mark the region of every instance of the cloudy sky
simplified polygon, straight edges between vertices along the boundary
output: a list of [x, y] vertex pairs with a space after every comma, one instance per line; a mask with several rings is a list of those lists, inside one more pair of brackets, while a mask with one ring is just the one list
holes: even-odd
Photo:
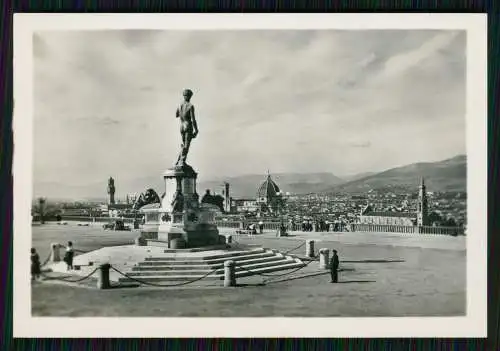
[[38, 32], [34, 37], [34, 134], [34, 182], [69, 179], [76, 184], [98, 182], [110, 176], [121, 179], [161, 173], [174, 163], [180, 146], [179, 126], [174, 114], [184, 88], [193, 89], [200, 135], [193, 142], [188, 161], [199, 172], [202, 179], [251, 173], [328, 171], [339, 176], [368, 171], [377, 171], [414, 162], [439, 160], [465, 153], [465, 33], [448, 31], [337, 31], [82, 31]]

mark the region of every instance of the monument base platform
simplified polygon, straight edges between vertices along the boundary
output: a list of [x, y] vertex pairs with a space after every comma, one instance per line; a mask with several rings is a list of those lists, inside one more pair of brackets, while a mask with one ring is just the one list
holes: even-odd
[[201, 224], [187, 228], [181, 225], [177, 226], [163, 223], [158, 226], [156, 231], [151, 228], [141, 231], [140, 237], [136, 241], [137, 244], [143, 246], [159, 246], [174, 249], [189, 249], [215, 246], [225, 244], [226, 240], [225, 236], [219, 235], [219, 231], [215, 225]]
[[146, 240], [146, 245], [148, 246], [161, 247], [165, 248], [164, 251], [166, 253], [188, 253], [208, 251], [217, 250], [225, 250], [231, 248], [231, 246], [226, 244], [221, 244], [211, 245], [196, 247], [177, 249], [169, 248], [169, 243], [164, 241], [156, 240]]

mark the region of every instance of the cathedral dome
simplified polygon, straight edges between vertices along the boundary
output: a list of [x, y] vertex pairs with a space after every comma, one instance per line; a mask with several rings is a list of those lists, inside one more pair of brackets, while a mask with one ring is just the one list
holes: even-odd
[[270, 175], [268, 175], [266, 180], [262, 183], [257, 192], [257, 200], [271, 199], [279, 195], [280, 191], [280, 190], [277, 184], [272, 180]]

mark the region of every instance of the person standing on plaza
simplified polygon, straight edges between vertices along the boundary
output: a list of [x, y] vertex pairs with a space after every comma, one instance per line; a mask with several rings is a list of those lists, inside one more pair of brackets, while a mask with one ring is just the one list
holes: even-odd
[[32, 281], [40, 278], [41, 271], [41, 267], [40, 258], [35, 248], [31, 248], [31, 271]]
[[73, 269], [73, 262], [74, 254], [73, 243], [70, 241], [69, 241], [67, 246], [64, 258], [64, 262], [66, 262], [67, 266], [67, 270]]
[[336, 250], [333, 250], [333, 254], [330, 260], [330, 267], [331, 283], [337, 283], [338, 281], [338, 274], [339, 262], [339, 258]]

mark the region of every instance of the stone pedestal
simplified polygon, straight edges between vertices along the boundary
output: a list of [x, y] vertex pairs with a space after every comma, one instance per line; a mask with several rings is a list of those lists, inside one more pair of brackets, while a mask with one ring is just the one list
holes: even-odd
[[51, 245], [51, 249], [50, 262], [59, 262], [61, 261], [60, 254], [61, 245], [58, 243], [52, 243]]
[[146, 213], [146, 227], [150, 223], [147, 219], [149, 216], [157, 220], [157, 236], [154, 240], [165, 243], [170, 247], [171, 243], [175, 240], [176, 245], [182, 243], [187, 248], [215, 245], [219, 243], [219, 233], [215, 221], [215, 213], [211, 208], [199, 203], [199, 197], [196, 190], [196, 184], [197, 174], [190, 165], [183, 165], [169, 169], [163, 174], [165, 187], [165, 196], [163, 197], [161, 207], [150, 213]]
[[329, 254], [330, 250], [325, 248], [323, 248], [319, 250], [319, 268], [322, 269], [328, 269], [329, 267]]
[[313, 258], [315, 257], [314, 252], [314, 241], [312, 240], [307, 240], [306, 243], [306, 257]]
[[106, 263], [107, 264], [102, 264], [98, 269], [98, 280], [97, 285], [98, 289], [109, 289], [110, 285], [109, 274], [111, 266], [110, 264]]
[[224, 287], [232, 287], [236, 286], [235, 266], [235, 262], [230, 260], [224, 262]]

